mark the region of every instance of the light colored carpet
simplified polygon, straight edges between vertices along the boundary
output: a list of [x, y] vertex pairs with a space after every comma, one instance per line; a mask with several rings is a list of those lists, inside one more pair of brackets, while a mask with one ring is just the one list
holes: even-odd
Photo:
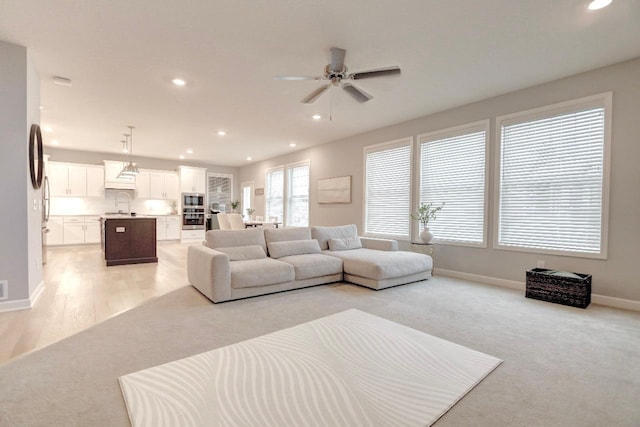
[[506, 361], [436, 422], [437, 426], [640, 426], [640, 358], [640, 314], [594, 305], [584, 310], [524, 298], [522, 292], [434, 276], [431, 280], [379, 291], [344, 284], [328, 285], [214, 305], [189, 286], [182, 288], [34, 353], [19, 358], [0, 367], [0, 426], [127, 426], [129, 421], [117, 378], [123, 375], [249, 339], [352, 308], [370, 313], [499, 358]]
[[120, 377], [120, 382], [132, 425], [136, 427], [186, 426], [307, 427], [327, 426], [372, 427], [429, 427], [461, 398], [503, 361], [496, 358], [358, 310], [351, 309], [256, 338]]

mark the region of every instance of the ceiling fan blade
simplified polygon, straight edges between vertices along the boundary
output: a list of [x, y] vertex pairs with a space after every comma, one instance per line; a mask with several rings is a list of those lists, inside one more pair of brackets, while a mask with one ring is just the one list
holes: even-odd
[[331, 69], [334, 71], [341, 72], [344, 67], [344, 62], [346, 50], [339, 48], [334, 47], [330, 49], [331, 57]]
[[326, 85], [316, 90], [303, 99], [301, 102], [308, 104], [315, 102], [326, 90], [328, 90], [331, 85]]
[[304, 80], [324, 80], [324, 76], [274, 76], [273, 79], [276, 80], [301, 81]]
[[352, 85], [347, 83], [342, 85], [343, 89], [359, 102], [362, 103], [366, 102], [373, 98], [373, 96], [356, 87]]
[[380, 69], [360, 72], [350, 74], [349, 77], [354, 80], [374, 77], [378, 77], [392, 75], [401, 74], [401, 69], [397, 66], [391, 66], [393, 67], [388, 67]]

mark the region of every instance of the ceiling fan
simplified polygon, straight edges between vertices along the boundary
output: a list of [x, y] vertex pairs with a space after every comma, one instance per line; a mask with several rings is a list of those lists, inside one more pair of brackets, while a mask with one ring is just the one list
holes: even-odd
[[400, 74], [401, 71], [399, 66], [391, 66], [378, 69], [352, 73], [348, 73], [348, 69], [344, 63], [346, 50], [334, 47], [330, 49], [331, 61], [324, 69], [324, 74], [320, 76], [275, 76], [274, 79], [279, 80], [310, 80], [329, 81], [329, 83], [312, 92], [301, 102], [309, 104], [314, 102], [332, 86], [336, 87], [340, 86], [358, 102], [363, 103], [370, 100], [374, 97], [347, 81], [369, 78]]

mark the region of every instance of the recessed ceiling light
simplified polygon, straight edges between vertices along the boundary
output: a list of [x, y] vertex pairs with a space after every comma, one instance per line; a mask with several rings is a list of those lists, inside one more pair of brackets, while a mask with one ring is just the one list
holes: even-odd
[[292, 147], [296, 147], [296, 143], [290, 143], [289, 146]]
[[193, 150], [191, 149], [187, 149], [187, 154], [193, 154]]
[[51, 142], [52, 145], [57, 146], [59, 145], [59, 141], [55, 139], [54, 138]]
[[589, 10], [596, 10], [601, 9], [611, 4], [613, 0], [592, 0], [588, 7]]
[[186, 81], [184, 79], [176, 77], [177, 78], [172, 79], [172, 83], [177, 86], [184, 86], [186, 85]]
[[316, 114], [312, 116], [312, 119], [316, 120], [320, 120], [322, 118], [321, 115]]
[[43, 126], [42, 129], [43, 131], [47, 132], [51, 132], [54, 130], [49, 126]]
[[247, 161], [251, 161], [252, 159], [252, 157], [251, 156], [247, 156], [246, 159]]
[[185, 157], [184, 155], [180, 155], [179, 158], [180, 159], [182, 160], [186, 158]]
[[222, 130], [219, 130], [217, 133], [218, 136], [225, 136], [227, 135], [226, 131]]

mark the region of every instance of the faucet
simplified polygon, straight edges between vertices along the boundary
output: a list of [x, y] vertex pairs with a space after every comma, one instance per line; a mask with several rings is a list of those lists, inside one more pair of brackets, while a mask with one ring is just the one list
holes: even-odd
[[128, 207], [127, 214], [131, 215], [131, 206], [130, 204], [131, 200], [130, 195], [126, 192], [119, 192], [116, 194], [115, 201], [115, 206], [118, 211], [118, 213], [123, 213], [122, 209], [117, 209], [119, 203], [124, 203], [119, 201], [118, 202], [118, 197], [122, 194], [124, 194], [127, 198], [126, 202]]

